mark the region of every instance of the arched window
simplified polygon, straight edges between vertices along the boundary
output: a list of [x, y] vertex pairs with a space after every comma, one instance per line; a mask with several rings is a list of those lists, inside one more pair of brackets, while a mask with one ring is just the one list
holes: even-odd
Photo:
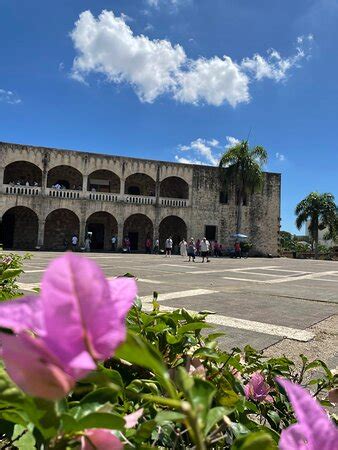
[[4, 172], [4, 184], [26, 185], [27, 183], [31, 186], [42, 186], [42, 171], [39, 167], [32, 163], [25, 161], [16, 161], [6, 166]]
[[66, 189], [78, 190], [82, 190], [83, 178], [81, 172], [73, 167], [66, 165], [61, 165], [53, 168], [49, 170], [47, 177], [47, 187], [51, 188], [54, 187], [58, 187]]
[[189, 186], [187, 182], [181, 178], [173, 176], [172, 177], [168, 177], [164, 179], [161, 183], [160, 188], [160, 196], [168, 198], [189, 199]]
[[88, 177], [88, 183], [87, 187], [88, 191], [104, 192], [109, 193], [120, 193], [120, 178], [114, 173], [108, 170], [98, 170], [91, 173]]
[[155, 183], [154, 179], [147, 175], [142, 173], [136, 173], [127, 177], [125, 181], [125, 193], [132, 195], [155, 196]]

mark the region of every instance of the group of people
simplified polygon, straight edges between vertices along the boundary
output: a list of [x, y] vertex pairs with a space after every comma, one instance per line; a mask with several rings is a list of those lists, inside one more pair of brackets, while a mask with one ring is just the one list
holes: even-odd
[[[70, 189], [66, 186], [61, 184], [61, 183], [58, 182], [54, 184], [53, 183], [52, 188], [55, 189], [59, 190], [63, 190]], [[71, 189], [74, 190], [82, 190], [82, 186], [79, 186], [73, 185]]]
[[18, 182], [11, 181], [10, 180], [9, 185], [14, 187], [15, 186], [24, 186], [28, 187], [32, 186], [33, 187], [37, 187], [39, 185], [38, 182], [35, 181], [33, 182], [21, 180], [16, 181]]
[[210, 242], [204, 237], [200, 240], [199, 238], [196, 242], [192, 236], [188, 242], [184, 239], [179, 243], [180, 253], [182, 257], [189, 257], [188, 262], [192, 261], [195, 262], [196, 255], [202, 257], [202, 263], [206, 262], [210, 262], [211, 246]]

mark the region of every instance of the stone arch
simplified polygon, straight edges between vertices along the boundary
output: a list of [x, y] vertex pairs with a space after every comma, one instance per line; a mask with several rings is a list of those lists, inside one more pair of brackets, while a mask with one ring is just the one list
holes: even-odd
[[41, 187], [42, 183], [42, 170], [36, 165], [30, 162], [26, 161], [16, 161], [7, 165], [4, 170], [4, 184], [11, 184], [11, 183], [24, 185], [28, 182], [31, 187], [35, 185]]
[[88, 182], [87, 187], [88, 191], [94, 190], [98, 192], [120, 193], [120, 177], [110, 170], [101, 169], [93, 171], [88, 177]]
[[75, 168], [71, 166], [65, 165], [58, 165], [49, 170], [47, 176], [47, 187], [51, 188], [54, 184], [59, 184], [65, 188], [68, 189], [82, 190], [83, 177], [80, 171]]
[[160, 188], [160, 196], [170, 198], [189, 199], [189, 186], [187, 182], [181, 178], [176, 176], [170, 176], [161, 181]]
[[177, 216], [172, 215], [166, 217], [160, 222], [159, 229], [159, 234], [160, 246], [164, 249], [165, 241], [170, 235], [173, 241], [174, 247], [177, 246], [182, 239], [183, 238], [187, 239], [187, 226], [184, 220]]
[[52, 250], [66, 250], [70, 248], [71, 244], [71, 239], [73, 235], [79, 236], [80, 222], [78, 216], [73, 211], [63, 208], [62, 208], [51, 211], [46, 218], [44, 234], [44, 248]]
[[38, 242], [38, 215], [31, 209], [24, 206], [15, 206], [6, 211], [2, 218], [1, 233], [1, 237], [0, 241], [2, 242], [5, 249], [20, 249], [24, 250], [35, 249]]
[[155, 188], [156, 184], [154, 179], [148, 175], [143, 173], [137, 173], [130, 175], [126, 178], [125, 183], [125, 194], [135, 195], [150, 196], [155, 196]]
[[111, 214], [107, 212], [103, 211], [99, 211], [94, 213], [89, 216], [86, 222], [86, 236], [90, 231], [91, 235], [91, 250], [111, 250], [112, 246], [111, 243], [111, 239], [114, 234], [117, 238], [118, 232], [118, 224], [116, 218]]
[[153, 231], [154, 233], [153, 223], [149, 217], [143, 214], [133, 214], [126, 219], [124, 223], [123, 234], [123, 238], [128, 237], [130, 241], [131, 245], [131, 249], [135, 251], [140, 251], [145, 250], [145, 243], [148, 238], [153, 239]]

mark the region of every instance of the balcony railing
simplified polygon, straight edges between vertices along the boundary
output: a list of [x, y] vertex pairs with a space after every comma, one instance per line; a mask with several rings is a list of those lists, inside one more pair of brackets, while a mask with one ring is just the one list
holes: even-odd
[[[75, 190], [64, 189], [46, 188], [45, 193], [47, 197], [73, 200], [75, 199], [86, 198], [93, 201], [118, 202], [123, 202], [135, 205], [156, 205], [156, 196], [146, 196], [98, 192]], [[42, 187], [24, 186], [14, 186], [4, 184], [2, 192], [6, 194], [13, 195], [38, 196], [42, 194]], [[189, 200], [185, 199], [166, 198], [162, 197], [158, 200], [161, 207], [189, 207]]]
[[119, 199], [119, 194], [107, 193], [93, 192], [89, 192], [88, 198], [91, 200], [100, 201], [117, 202]]
[[15, 186], [11, 185], [4, 185], [4, 193], [6, 194], [21, 195], [36, 196], [40, 194], [41, 192], [41, 187], [26, 186], [22, 186], [16, 185]]
[[78, 199], [81, 197], [82, 191], [78, 190], [60, 189], [51, 188], [47, 188], [46, 192], [49, 197], [59, 198], [72, 199]]
[[149, 196], [133, 195], [125, 195], [121, 198], [127, 203], [137, 204], [148, 205], [155, 205], [156, 201], [156, 197]]
[[189, 206], [189, 201], [185, 199], [166, 198], [160, 198], [160, 202], [161, 206], [172, 207], [185, 207]]

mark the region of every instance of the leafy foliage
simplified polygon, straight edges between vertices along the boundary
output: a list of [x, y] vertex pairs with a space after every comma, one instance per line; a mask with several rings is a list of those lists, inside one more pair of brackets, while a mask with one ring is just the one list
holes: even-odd
[[20, 293], [17, 283], [17, 280], [23, 272], [23, 265], [25, 260], [31, 258], [31, 255], [27, 254], [23, 256], [13, 253], [2, 253], [0, 256], [0, 301], [18, 296]]
[[[127, 448], [149, 449], [153, 448], [198, 449], [217, 448], [239, 450], [276, 450], [281, 430], [294, 422], [294, 416], [284, 391], [274, 381], [277, 375], [301, 384], [310, 385], [314, 392], [327, 402], [325, 393], [337, 384], [337, 378], [321, 360], [309, 362], [305, 356], [301, 356], [302, 363], [300, 369], [290, 360], [285, 357], [267, 359], [248, 345], [243, 351], [235, 347], [231, 353], [222, 351], [217, 344], [218, 333], [211, 333], [206, 322], [207, 312], [191, 314], [181, 308], [169, 313], [161, 311], [158, 302], [154, 298], [151, 311], [145, 312], [139, 299], [131, 309], [127, 319], [128, 331], [127, 339], [119, 348], [115, 356], [98, 365], [97, 370], [78, 382], [69, 396], [58, 402], [52, 402], [27, 396], [9, 379], [4, 368], [0, 372], [0, 420], [3, 448], [36, 449], [63, 449], [80, 448], [79, 440], [87, 429], [111, 429]], [[244, 397], [244, 387], [257, 370], [263, 375], [271, 390], [272, 402], [260, 402]], [[140, 417], [133, 426], [127, 425], [127, 416], [141, 410]]]

